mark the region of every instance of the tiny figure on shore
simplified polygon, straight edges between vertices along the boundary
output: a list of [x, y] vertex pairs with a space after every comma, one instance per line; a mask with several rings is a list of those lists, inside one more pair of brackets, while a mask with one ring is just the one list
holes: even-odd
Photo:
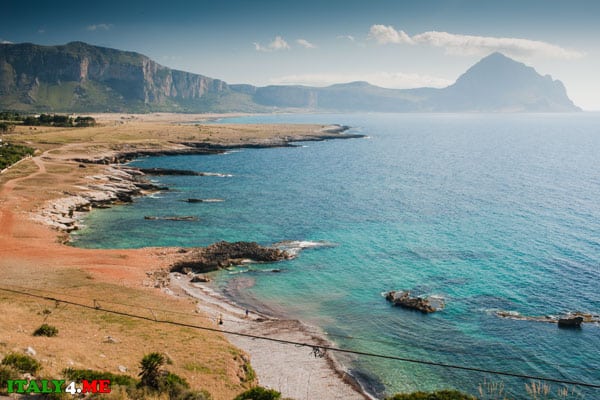
[[218, 323], [219, 325], [223, 325], [223, 321], [222, 314], [219, 314]]
[[247, 308], [245, 311], [245, 318], [248, 318], [249, 316], [249, 311]]

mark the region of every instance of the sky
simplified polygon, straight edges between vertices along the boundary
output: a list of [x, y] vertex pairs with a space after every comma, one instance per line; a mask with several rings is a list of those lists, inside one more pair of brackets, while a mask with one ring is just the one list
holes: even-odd
[[594, 0], [444, 0], [379, 0], [227, 1], [137, 1], [23, 1], [3, 0], [0, 15], [0, 42], [54, 45], [76, 41], [143, 53], [163, 65], [224, 80], [229, 83], [248, 83], [261, 86], [273, 84], [300, 84], [320, 86], [360, 80], [384, 87], [399, 88], [447, 86], [481, 58], [495, 51], [499, 51], [563, 82], [571, 99], [584, 110], [600, 110], [600, 1]]

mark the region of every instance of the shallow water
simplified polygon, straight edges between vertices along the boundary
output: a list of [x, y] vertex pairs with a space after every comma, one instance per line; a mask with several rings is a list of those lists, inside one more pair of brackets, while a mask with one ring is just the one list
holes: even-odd
[[[281, 115], [238, 118], [226, 122], [298, 122], [347, 124], [370, 138], [303, 143], [303, 147], [244, 150], [223, 155], [144, 158], [133, 163], [138, 166], [189, 169], [227, 174], [232, 176], [167, 176], [155, 178], [173, 190], [120, 207], [92, 212], [86, 220], [87, 227], [75, 237], [78, 247], [203, 246], [219, 240], [250, 240], [268, 244], [285, 240], [324, 241], [334, 245], [302, 250], [298, 259], [257, 269], [282, 268], [281, 274], [257, 271], [219, 274], [218, 283], [235, 291], [245, 301], [260, 303], [315, 324], [333, 334], [355, 338], [330, 337], [341, 347], [382, 354], [600, 384], [600, 325], [586, 325], [580, 330], [558, 329], [555, 324], [501, 319], [494, 315], [495, 310], [515, 311], [525, 315], [556, 315], [569, 311], [600, 312], [600, 115], [583, 113], [561, 115], [542, 114], [520, 115], [424, 114]], [[374, 384], [371, 390], [393, 392], [453, 387], [474, 393], [483, 380], [504, 381], [517, 397], [524, 397], [524, 380], [367, 357], [344, 361]], [[448, 304], [443, 311], [429, 315], [389, 307], [380, 293], [393, 289], [411, 289], [421, 294], [442, 296]], [[195, 215], [199, 222], [143, 220], [145, 216]], [[186, 198], [220, 198], [223, 202], [185, 203]], [[598, 389], [581, 390], [587, 399], [600, 397]], [[241, 278], [255, 283], [250, 287], [235, 282]]]

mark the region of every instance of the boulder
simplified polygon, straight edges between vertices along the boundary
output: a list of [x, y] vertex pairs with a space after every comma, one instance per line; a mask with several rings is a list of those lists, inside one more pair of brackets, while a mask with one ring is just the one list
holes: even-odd
[[559, 318], [558, 321], [558, 325], [559, 327], [570, 328], [579, 328], [584, 319], [583, 317], [579, 316], [568, 316], [570, 317]]
[[190, 282], [195, 283], [203, 283], [210, 282], [210, 280], [208, 277], [201, 275], [194, 275], [190, 281]]
[[390, 291], [385, 294], [386, 300], [390, 302], [395, 306], [399, 306], [404, 308], [411, 309], [419, 311], [423, 313], [432, 313], [442, 308], [443, 304], [439, 307], [435, 307], [427, 298], [419, 297], [413, 297], [410, 295], [410, 291]]

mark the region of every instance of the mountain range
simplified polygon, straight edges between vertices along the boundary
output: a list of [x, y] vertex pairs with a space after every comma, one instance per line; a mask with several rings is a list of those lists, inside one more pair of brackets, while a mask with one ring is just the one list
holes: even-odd
[[233, 84], [201, 75], [172, 69], [161, 65], [142, 54], [95, 46], [80, 42], [73, 42], [59, 46], [42, 46], [29, 43], [15, 44], [0, 44], [0, 108], [23, 111], [67, 112], [156, 112], [269, 112], [278, 110], [321, 111], [438, 112], [568, 112], [581, 110], [568, 98], [563, 82], [539, 74], [531, 67], [495, 52], [482, 59], [459, 77], [455, 83], [445, 88], [388, 89], [361, 82], [337, 84], [326, 87], [292, 86], [288, 85], [259, 87], [243, 84]]

